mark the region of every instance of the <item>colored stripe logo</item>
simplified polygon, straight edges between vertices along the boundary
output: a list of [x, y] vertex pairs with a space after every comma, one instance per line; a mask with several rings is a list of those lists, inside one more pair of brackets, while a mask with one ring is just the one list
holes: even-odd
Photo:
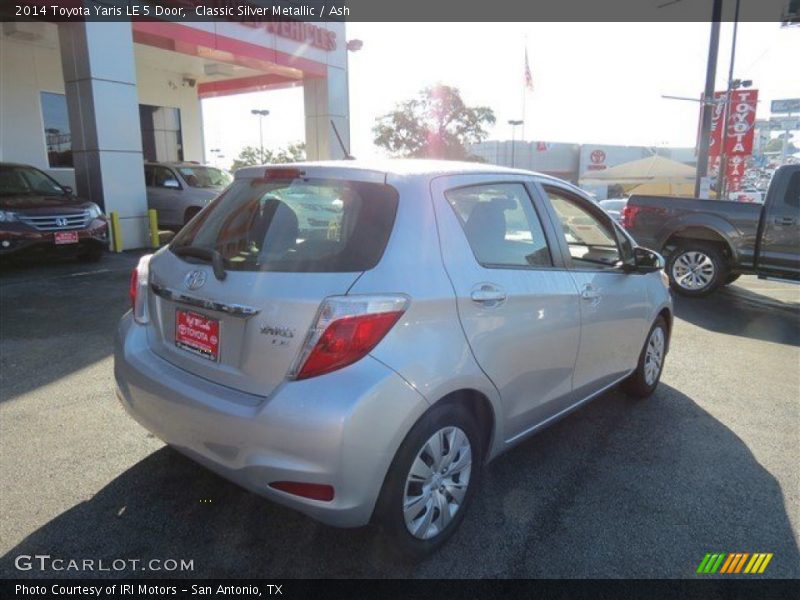
[[737, 574], [741, 573], [748, 574], [763, 574], [773, 556], [773, 553], [743, 553], [707, 553], [698, 566], [696, 572], [698, 574]]

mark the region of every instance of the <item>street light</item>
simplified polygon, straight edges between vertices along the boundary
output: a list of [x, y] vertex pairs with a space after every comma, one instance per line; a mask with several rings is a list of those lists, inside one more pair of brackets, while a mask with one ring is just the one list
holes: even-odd
[[262, 125], [263, 121], [263, 117], [269, 116], [270, 111], [265, 109], [252, 109], [251, 114], [259, 117], [259, 127], [260, 149], [260, 153], [259, 160], [264, 161], [263, 138], [263, 129]]
[[515, 166], [515, 135], [516, 127], [523, 124], [523, 120], [508, 120], [508, 124], [512, 126], [512, 138], [511, 161], [511, 167], [514, 168]]

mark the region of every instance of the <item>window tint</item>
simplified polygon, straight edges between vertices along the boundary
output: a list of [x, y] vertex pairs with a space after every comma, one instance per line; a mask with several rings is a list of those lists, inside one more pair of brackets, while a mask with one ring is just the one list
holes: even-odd
[[172, 181], [176, 182], [178, 181], [174, 173], [170, 169], [163, 167], [155, 167], [154, 180], [154, 185], [157, 187], [166, 187], [165, 182], [168, 181]]
[[553, 188], [546, 187], [547, 194], [561, 222], [563, 234], [566, 240], [574, 266], [582, 268], [594, 268], [599, 269], [616, 267], [620, 261], [621, 257], [614, 233], [608, 223], [597, 216], [581, 201]]
[[526, 190], [522, 184], [491, 184], [458, 188], [446, 192], [446, 197], [458, 217], [474, 254], [480, 264], [491, 267], [552, 266], [552, 260], [541, 224]]
[[795, 207], [800, 207], [800, 172], [796, 172], [790, 178], [785, 199], [785, 204]]
[[30, 167], [2, 166], [0, 170], [0, 196], [30, 195], [49, 196], [61, 196], [65, 194], [64, 189], [54, 180], [41, 171]]
[[358, 272], [374, 267], [384, 252], [394, 221], [398, 200], [395, 189], [384, 184], [299, 178], [278, 180], [238, 179], [194, 221], [179, 233], [171, 247], [194, 246], [218, 251], [226, 261], [226, 268], [251, 271], [322, 272]]
[[201, 166], [182, 166], [177, 168], [190, 187], [220, 189], [225, 187], [233, 180], [230, 174], [217, 168]]

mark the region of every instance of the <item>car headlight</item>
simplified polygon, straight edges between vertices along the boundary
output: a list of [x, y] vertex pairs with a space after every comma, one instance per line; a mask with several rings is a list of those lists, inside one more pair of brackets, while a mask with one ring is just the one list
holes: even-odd
[[0, 211], [0, 222], [11, 222], [16, 221], [16, 213], [8, 211]]
[[102, 212], [99, 206], [95, 204], [93, 204], [89, 207], [88, 212], [88, 214], [90, 219], [95, 219], [101, 216]]

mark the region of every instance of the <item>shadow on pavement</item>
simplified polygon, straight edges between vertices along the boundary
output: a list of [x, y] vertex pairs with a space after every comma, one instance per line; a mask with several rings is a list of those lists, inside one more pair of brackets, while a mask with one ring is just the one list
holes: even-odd
[[[168, 448], [161, 448], [114, 479], [90, 499], [61, 514], [27, 537], [0, 559], [0, 576], [49, 577], [55, 573], [16, 572], [13, 559], [20, 554], [45, 554], [65, 558], [155, 558], [193, 559], [195, 571], [184, 575], [196, 577], [690, 577], [706, 552], [774, 552], [766, 577], [799, 577], [800, 556], [787, 515], [783, 493], [775, 478], [759, 464], [742, 440], [683, 393], [663, 384], [653, 399], [635, 402], [614, 390], [496, 460], [485, 470], [483, 484], [460, 530], [442, 551], [415, 567], [398, 565], [383, 548], [374, 529], [339, 530], [321, 525], [232, 485]], [[87, 574], [61, 571], [54, 575], [76, 577]], [[125, 573], [129, 576], [157, 576], [161, 573]]]
[[0, 389], [0, 401], [5, 401], [57, 380], [111, 355], [113, 351], [113, 336], [120, 317], [128, 308], [128, 284], [131, 271], [142, 252], [127, 252], [119, 255], [107, 254], [99, 263], [83, 263], [73, 260], [22, 260], [4, 264], [0, 270], [0, 328], [2, 332], [0, 362], [3, 379]]
[[704, 298], [688, 298], [673, 294], [676, 317], [708, 330], [725, 334], [796, 346], [800, 346], [800, 303], [782, 301], [732, 284]]

